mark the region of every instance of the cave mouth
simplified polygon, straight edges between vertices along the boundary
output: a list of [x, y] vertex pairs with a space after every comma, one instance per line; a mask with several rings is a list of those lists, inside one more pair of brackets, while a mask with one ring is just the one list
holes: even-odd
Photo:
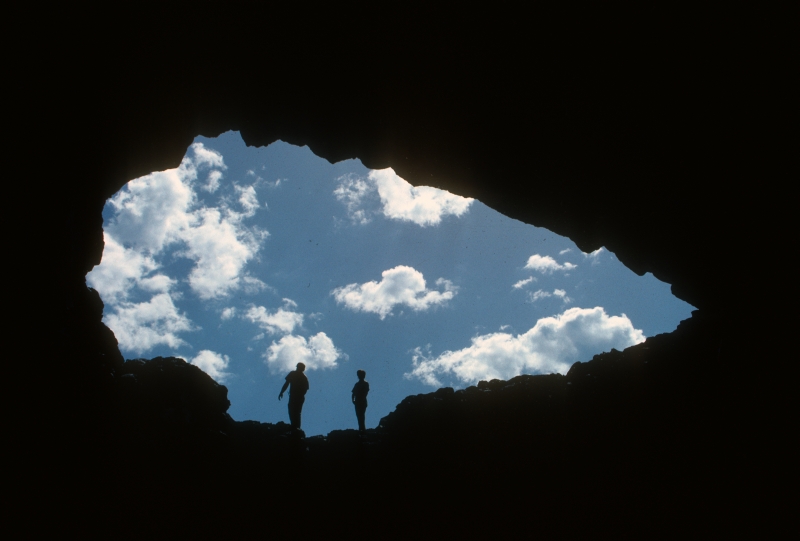
[[104, 321], [114, 332], [125, 358], [178, 355], [228, 387], [233, 418], [274, 422], [286, 419], [285, 405], [275, 399], [286, 375], [299, 361], [306, 363], [311, 386], [302, 420], [307, 433], [316, 434], [356, 425], [349, 399], [358, 369], [365, 369], [372, 387], [366, 425], [374, 426], [406, 396], [427, 392], [441, 386], [466, 387], [481, 380], [508, 379], [520, 374], [565, 373], [573, 363], [611, 349], [623, 349], [653, 335], [672, 331], [693, 309], [670, 293], [669, 286], [650, 275], [636, 276], [604, 248], [585, 254], [569, 239], [501, 215], [480, 202], [430, 187], [413, 187], [391, 170], [368, 170], [357, 158], [332, 164], [304, 148], [278, 141], [266, 147], [247, 147], [236, 131], [214, 138], [196, 137], [179, 167], [133, 179], [107, 202], [103, 211], [105, 244], [102, 262], [86, 277], [105, 302]]

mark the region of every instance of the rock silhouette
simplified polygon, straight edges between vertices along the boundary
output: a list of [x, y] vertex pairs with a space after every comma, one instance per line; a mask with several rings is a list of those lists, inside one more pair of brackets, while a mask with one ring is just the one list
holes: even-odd
[[[255, 528], [258, 521], [243, 511], [256, 500], [271, 507], [276, 516], [291, 509], [293, 498], [303, 498], [309, 507], [321, 506], [315, 528], [334, 528], [340, 509], [323, 487], [335, 487], [336, 498], [355, 498], [366, 489], [373, 497], [362, 503], [372, 527], [403, 509], [410, 496], [423, 521], [436, 521], [443, 510], [453, 514], [481, 499], [480, 507], [487, 513], [524, 513], [533, 504], [543, 525], [570, 521], [574, 508], [563, 503], [586, 500], [579, 512], [590, 521], [609, 521], [609, 509], [624, 507], [628, 526], [642, 529], [669, 509], [702, 509], [702, 516], [692, 515], [699, 528], [723, 519], [742, 494], [730, 485], [729, 473], [739, 457], [718, 455], [719, 441], [735, 442], [736, 427], [718, 407], [716, 419], [708, 417], [715, 404], [730, 404], [738, 390], [727, 377], [700, 363], [717, 346], [705, 336], [706, 327], [698, 311], [673, 333], [656, 336], [621, 352], [614, 350], [573, 366], [567, 375], [518, 376], [508, 381], [484, 381], [464, 389], [442, 388], [430, 393], [407, 397], [373, 429], [362, 435], [356, 430], [339, 430], [309, 438], [282, 421], [275, 424], [233, 420], [227, 413], [227, 390], [195, 367], [178, 358], [135, 359], [125, 362], [115, 376], [118, 392], [118, 414], [115, 418], [116, 442], [136, 462], [125, 461], [124, 476], [113, 483], [128, 495], [155, 507], [177, 505], [167, 500], [181, 495], [180, 513], [190, 513], [203, 495], [226, 494], [215, 511], [203, 511], [204, 528], [209, 528], [226, 513], [234, 513], [242, 528]], [[265, 487], [282, 487], [274, 497], [263, 501]], [[711, 391], [704, 382], [714, 377], [719, 385]], [[566, 530], [584, 531], [580, 524], [568, 524]], [[716, 492], [720, 484], [731, 492], [723, 496]], [[692, 482], [693, 492], [685, 492], [685, 482]], [[713, 502], [706, 498], [710, 491], [718, 494]], [[174, 487], [161, 495], [161, 486]], [[140, 535], [149, 530], [133, 528]]]

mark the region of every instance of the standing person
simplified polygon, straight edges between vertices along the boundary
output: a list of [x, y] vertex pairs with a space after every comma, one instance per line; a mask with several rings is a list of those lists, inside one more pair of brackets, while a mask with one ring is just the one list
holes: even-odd
[[369, 383], [365, 379], [366, 374], [364, 370], [358, 370], [357, 374], [359, 381], [354, 385], [351, 398], [355, 408], [360, 432], [365, 433], [365, 413], [367, 406], [367, 395], [369, 391]]
[[281, 390], [278, 398], [281, 400], [285, 391], [290, 385], [288, 407], [290, 422], [293, 429], [300, 429], [301, 425], [301, 413], [305, 395], [309, 388], [309, 383], [307, 378], [304, 373], [305, 366], [303, 362], [296, 364], [296, 370], [289, 373], [286, 377], [286, 381]]

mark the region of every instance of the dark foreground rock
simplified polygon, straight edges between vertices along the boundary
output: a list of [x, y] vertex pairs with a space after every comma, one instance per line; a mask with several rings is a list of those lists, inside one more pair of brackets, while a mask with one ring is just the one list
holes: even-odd
[[[106, 474], [91, 485], [105, 488], [89, 499], [94, 509], [102, 509], [95, 526], [121, 528], [134, 537], [161, 535], [166, 531], [227, 535], [233, 524], [243, 532], [258, 530], [265, 517], [273, 517], [272, 531], [290, 534], [299, 514], [309, 535], [348, 531], [351, 520], [378, 531], [393, 522], [387, 534], [408, 535], [421, 530], [488, 535], [514, 531], [523, 522], [536, 524], [537, 531], [566, 534], [598, 530], [633, 533], [663, 522], [663, 531], [676, 533], [688, 527], [711, 534], [718, 527], [733, 528], [743, 520], [729, 512], [750, 496], [751, 487], [767, 484], [742, 466], [752, 459], [741, 445], [741, 433], [753, 431], [745, 415], [731, 419], [733, 398], [744, 390], [726, 370], [719, 345], [698, 312], [671, 334], [653, 337], [621, 352], [613, 350], [573, 366], [566, 375], [518, 376], [508, 381], [492, 380], [459, 390], [448, 388], [406, 398], [372, 431], [339, 430], [310, 438], [286, 425], [232, 420], [227, 414], [227, 390], [195, 367], [176, 357], [128, 360], [117, 372], [118, 405], [105, 442], [118, 453], [94, 459]], [[135, 501], [145, 521], [131, 521], [121, 501]]]

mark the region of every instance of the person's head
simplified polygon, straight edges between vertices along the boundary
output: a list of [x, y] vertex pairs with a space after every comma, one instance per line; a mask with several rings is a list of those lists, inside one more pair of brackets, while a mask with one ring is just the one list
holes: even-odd
[[305, 364], [301, 362], [299, 363], [297, 363], [297, 370], [301, 372], [303, 372], [305, 369]]
[[363, 370], [358, 370], [357, 372], [357, 376], [359, 379], [360, 380], [364, 380], [366, 375], [366, 372]]

